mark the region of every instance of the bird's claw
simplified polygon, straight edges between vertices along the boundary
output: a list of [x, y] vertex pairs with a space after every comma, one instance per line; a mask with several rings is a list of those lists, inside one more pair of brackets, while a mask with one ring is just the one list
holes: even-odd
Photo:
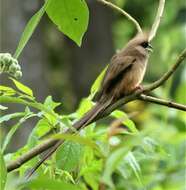
[[143, 91], [144, 89], [145, 88], [141, 85], [139, 85], [135, 87], [134, 91]]

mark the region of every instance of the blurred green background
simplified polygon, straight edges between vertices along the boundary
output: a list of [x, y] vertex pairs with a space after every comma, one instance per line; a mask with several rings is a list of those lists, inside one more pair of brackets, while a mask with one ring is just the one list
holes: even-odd
[[[92, 84], [98, 75], [104, 68], [116, 50], [121, 48], [135, 35], [136, 31], [134, 25], [121, 15], [99, 4], [94, 0], [87, 0], [90, 12], [90, 18], [88, 30], [83, 39], [82, 47], [80, 48], [74, 43], [58, 31], [52, 23], [48, 20], [46, 14], [39, 26], [21, 55], [19, 62], [21, 63], [23, 70], [22, 82], [31, 87], [37, 99], [43, 101], [48, 95], [52, 95], [54, 100], [58, 102], [62, 102], [62, 106], [57, 110], [61, 113], [70, 113], [74, 111], [82, 98], [88, 96], [90, 88]], [[158, 190], [179, 190], [186, 189], [185, 179], [186, 180], [185, 166], [186, 164], [185, 156], [186, 146], [186, 113], [157, 105], [139, 102], [135, 102], [125, 107], [125, 110], [129, 113], [136, 111], [138, 113], [136, 117], [131, 119], [136, 123], [137, 128], [142, 129], [147, 128], [151, 129], [152, 135], [161, 145], [165, 150], [167, 157], [161, 158], [153, 159], [143, 165], [144, 157], [140, 161], [143, 170], [144, 182], [148, 184], [147, 189]], [[178, 55], [186, 46], [186, 0], [167, 0], [164, 13], [160, 27], [156, 37], [152, 43], [154, 50], [151, 56], [145, 78], [143, 83], [149, 83], [157, 79], [173, 65]], [[13, 53], [15, 49], [25, 25], [31, 16], [38, 10], [42, 3], [41, 1], [22, 0], [1, 0], [1, 31], [0, 52], [9, 52]], [[114, 3], [123, 8], [129, 13], [136, 18], [143, 28], [147, 30], [151, 27], [158, 5], [158, 0], [113, 0]], [[184, 62], [171, 79], [155, 91], [154, 95], [181, 103], [186, 104], [186, 60]], [[22, 145], [30, 132], [34, 121], [32, 121], [15, 136], [14, 143], [10, 150], [14, 150]], [[117, 183], [117, 188], [131, 190], [139, 188], [135, 179], [131, 174], [131, 179], [124, 183], [119, 177]], [[2, 84], [8, 84], [7, 76], [3, 75], [0, 78]], [[12, 111], [19, 109], [19, 107], [11, 106]]]

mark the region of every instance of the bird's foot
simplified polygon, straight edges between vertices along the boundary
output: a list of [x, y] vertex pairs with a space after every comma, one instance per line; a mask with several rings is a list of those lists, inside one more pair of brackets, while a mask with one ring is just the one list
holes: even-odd
[[141, 85], [139, 85], [135, 87], [134, 91], [143, 91], [144, 89], [145, 88]]

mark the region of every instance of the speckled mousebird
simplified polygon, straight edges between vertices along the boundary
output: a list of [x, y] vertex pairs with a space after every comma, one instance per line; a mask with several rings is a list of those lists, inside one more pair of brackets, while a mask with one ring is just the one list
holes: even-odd
[[[115, 54], [112, 58], [103, 78], [100, 88], [97, 95], [97, 99], [96, 103], [91, 110], [86, 113], [81, 119], [74, 123], [73, 127], [77, 129], [83, 128], [92, 122], [95, 121], [98, 116], [102, 112], [119, 99], [131, 93], [138, 88], [144, 77], [149, 56], [149, 52], [153, 49], [149, 42], [148, 37], [148, 33], [139, 33], [131, 40], [127, 44], [121, 51]], [[34, 168], [29, 175], [29, 176], [56, 150], [63, 142], [63, 140], [56, 140], [55, 144], [43, 158]]]

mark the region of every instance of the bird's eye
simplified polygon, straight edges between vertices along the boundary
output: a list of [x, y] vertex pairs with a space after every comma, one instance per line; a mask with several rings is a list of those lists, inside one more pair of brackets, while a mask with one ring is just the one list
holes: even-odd
[[149, 43], [148, 42], [144, 42], [140, 44], [143, 48], [147, 48], [149, 45]]

